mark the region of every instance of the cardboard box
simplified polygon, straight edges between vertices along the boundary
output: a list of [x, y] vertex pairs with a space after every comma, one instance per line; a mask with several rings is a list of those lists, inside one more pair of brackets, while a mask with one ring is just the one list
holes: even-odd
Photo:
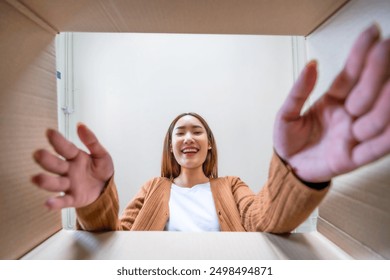
[[[114, 232], [101, 234], [62, 230], [60, 212], [48, 212], [42, 204], [48, 194], [33, 187], [29, 180], [38, 170], [31, 157], [32, 151], [43, 146], [46, 141], [42, 132], [48, 127], [57, 127], [56, 77], [54, 39], [58, 32], [84, 31], [89, 32], [148, 32], [177, 33], [309, 35], [346, 4], [347, 0], [312, 1], [308, 0], [282, 1], [223, 0], [210, 1], [188, 0], [127, 1], [123, 0], [106, 1], [102, 0], [2, 0], [0, 4], [0, 106], [1, 152], [0, 174], [2, 181], [0, 191], [0, 259], [55, 259], [166, 258], [170, 259], [189, 258], [192, 251], [194, 258], [224, 259], [229, 258], [290, 259], [325, 259], [366, 258], [385, 259], [390, 258], [389, 183], [389, 158], [336, 180], [332, 191], [320, 208], [321, 219], [317, 232], [282, 236], [257, 233], [205, 233], [199, 234]], [[145, 246], [155, 241], [155, 246], [164, 246], [165, 242], [178, 241], [179, 247], [166, 249], [165, 253], [157, 254], [155, 250], [144, 250]], [[189, 238], [193, 244], [208, 244], [201, 246], [192, 246], [189, 254], [181, 252], [179, 244], [186, 245]], [[239, 244], [238, 247], [225, 248], [224, 243]]]

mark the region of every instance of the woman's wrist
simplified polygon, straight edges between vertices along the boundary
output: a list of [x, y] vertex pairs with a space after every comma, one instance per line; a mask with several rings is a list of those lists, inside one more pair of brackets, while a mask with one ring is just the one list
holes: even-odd
[[283, 163], [294, 175], [299, 181], [310, 188], [317, 190], [321, 190], [324, 189], [330, 185], [331, 181], [331, 180], [319, 182], [315, 182], [307, 181], [303, 179], [294, 172], [294, 168], [289, 164], [287, 160], [286, 160], [282, 157], [276, 152], [276, 149], [274, 149], [275, 154], [278, 156]]

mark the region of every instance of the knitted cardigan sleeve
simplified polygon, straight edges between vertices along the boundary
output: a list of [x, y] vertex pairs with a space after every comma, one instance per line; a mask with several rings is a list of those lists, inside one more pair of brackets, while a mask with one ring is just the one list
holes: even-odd
[[96, 201], [89, 205], [81, 208], [76, 209], [77, 218], [76, 225], [77, 229], [92, 231], [126, 230], [130, 230], [137, 216], [143, 205], [146, 193], [147, 183], [141, 188], [135, 197], [126, 208], [126, 214], [122, 219], [118, 220], [119, 204], [117, 191], [113, 176], [109, 181], [104, 191]]
[[328, 187], [318, 190], [309, 187], [302, 183], [294, 174], [289, 166], [285, 165], [279, 157], [274, 153], [271, 161], [268, 180], [258, 194], [255, 195], [244, 182], [237, 177], [230, 177], [233, 195], [241, 218], [241, 223], [247, 231], [256, 231], [278, 233], [283, 233], [290, 232], [302, 223], [313, 211], [319, 204], [325, 196], [330, 187]]

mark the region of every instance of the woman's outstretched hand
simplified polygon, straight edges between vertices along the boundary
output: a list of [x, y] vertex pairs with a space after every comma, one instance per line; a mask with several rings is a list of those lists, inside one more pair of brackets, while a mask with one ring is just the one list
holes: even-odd
[[77, 208], [89, 205], [97, 199], [103, 190], [105, 185], [114, 172], [113, 162], [110, 155], [100, 143], [92, 131], [88, 129], [85, 125], [81, 124], [77, 127], [78, 136], [91, 153], [89, 154], [79, 149], [75, 145], [64, 138], [60, 133], [55, 130], [49, 129], [46, 134], [49, 141], [54, 149], [63, 159], [55, 155], [44, 149], [38, 150], [33, 154], [34, 159], [43, 169], [54, 174], [41, 173], [32, 177], [32, 182], [41, 188], [51, 192], [58, 193], [62, 191], [63, 195], [51, 197], [46, 202], [47, 207], [51, 209], [60, 209], [68, 207], [73, 207]]
[[378, 27], [373, 25], [360, 34], [350, 52], [343, 70], [338, 74], [327, 92], [302, 115], [301, 110], [307, 98], [314, 87], [317, 77], [316, 62], [312, 61], [306, 66], [277, 115], [274, 131], [274, 144], [275, 150], [293, 169], [296, 175], [304, 181], [313, 182], [325, 182], [336, 176], [353, 170], [382, 157], [390, 152], [390, 39], [381, 40]]

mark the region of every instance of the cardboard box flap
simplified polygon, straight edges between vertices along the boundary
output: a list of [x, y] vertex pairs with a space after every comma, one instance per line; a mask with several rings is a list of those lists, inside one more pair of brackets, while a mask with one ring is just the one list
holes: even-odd
[[381, 160], [335, 179], [331, 190], [321, 205], [319, 210], [320, 220], [318, 226], [318, 230], [325, 236], [355, 258], [362, 259], [377, 259], [379, 258], [390, 259], [390, 194], [388, 182], [390, 182], [390, 155]]
[[137, 32], [162, 33], [247, 34], [290, 35], [308, 35], [349, 0], [327, 0], [323, 1], [301, 0], [288, 1], [282, 0], [216, 0], [212, 1], [206, 0], [116, 0], [112, 1], [98, 0], [18, 0], [44, 19], [52, 26], [61, 32]]
[[14, 259], [20, 257], [54, 233], [62, 228], [60, 212], [48, 212], [43, 205], [49, 193], [36, 189], [30, 182], [31, 175], [40, 171], [32, 159], [32, 153], [35, 149], [45, 146], [44, 128], [51, 127], [57, 127], [57, 103], [55, 77], [55, 59], [54, 36], [1, 0], [0, 5], [0, 52], [2, 56], [0, 66], [0, 128], [1, 132], [0, 145], [0, 153], [2, 157], [0, 164], [0, 176], [1, 180], [0, 195], [0, 259]]
[[322, 236], [316, 232], [283, 236], [264, 233], [246, 232], [165, 232], [138, 232], [134, 231], [128, 232], [119, 231], [115, 232], [95, 233], [80, 231], [63, 230], [23, 257], [23, 259], [136, 259], [172, 260], [179, 259], [218, 259], [222, 260], [253, 259], [344, 259], [350, 259], [350, 257]]

